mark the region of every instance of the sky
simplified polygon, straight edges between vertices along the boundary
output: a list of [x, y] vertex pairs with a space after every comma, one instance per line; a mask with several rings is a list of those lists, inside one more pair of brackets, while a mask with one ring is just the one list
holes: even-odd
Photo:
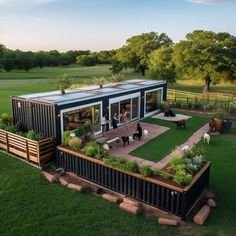
[[56, 49], [60, 51], [87, 49], [94, 51], [115, 49], [120, 47], [125, 44], [126, 40], [131, 36], [152, 31], [159, 33], [165, 32], [175, 42], [185, 39], [186, 34], [196, 29], [209, 30], [217, 32], [228, 32], [236, 36], [236, 0], [0, 0], [0, 43], [11, 49], [30, 50], [35, 51]]

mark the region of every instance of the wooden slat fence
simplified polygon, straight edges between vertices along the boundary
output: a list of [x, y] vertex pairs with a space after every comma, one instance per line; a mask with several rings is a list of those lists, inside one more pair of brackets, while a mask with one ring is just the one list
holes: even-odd
[[205, 103], [214, 105], [218, 105], [222, 106], [226, 108], [232, 106], [236, 107], [236, 95], [232, 94], [220, 93], [196, 93], [178, 90], [171, 89], [167, 89], [167, 100], [171, 102], [175, 102], [192, 103]]
[[31, 140], [16, 134], [0, 129], [0, 148], [8, 152], [9, 153], [16, 155], [25, 159], [30, 162], [32, 162], [40, 166], [41, 166], [46, 162], [54, 158], [55, 152], [55, 139], [53, 138], [49, 138], [38, 141]]

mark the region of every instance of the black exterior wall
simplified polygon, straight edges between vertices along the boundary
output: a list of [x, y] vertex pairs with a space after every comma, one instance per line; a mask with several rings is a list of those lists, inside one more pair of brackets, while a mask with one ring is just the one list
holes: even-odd
[[[23, 99], [19, 97], [12, 97], [12, 110], [13, 114], [14, 124], [20, 123], [23, 129], [32, 129], [42, 134], [46, 137], [56, 137], [57, 144], [61, 144], [61, 124], [60, 111], [62, 110], [102, 101], [103, 107], [102, 106], [103, 113], [109, 105], [109, 99], [139, 92], [141, 93], [140, 108], [140, 118], [144, 118], [144, 101], [145, 91], [161, 88], [163, 89], [163, 100], [166, 101], [167, 90], [167, 86], [164, 82], [164, 84], [154, 85], [143, 88], [120, 93], [113, 94], [108, 96], [102, 96], [91, 99], [85, 100], [69, 103], [63, 105], [59, 105], [51, 103]], [[20, 107], [19, 109], [18, 103], [20, 103]]]

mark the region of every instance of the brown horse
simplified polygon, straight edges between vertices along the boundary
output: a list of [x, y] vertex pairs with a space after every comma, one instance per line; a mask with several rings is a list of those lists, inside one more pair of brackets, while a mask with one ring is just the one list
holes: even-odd
[[215, 119], [212, 117], [209, 122], [209, 132], [216, 132], [217, 128], [217, 124]]

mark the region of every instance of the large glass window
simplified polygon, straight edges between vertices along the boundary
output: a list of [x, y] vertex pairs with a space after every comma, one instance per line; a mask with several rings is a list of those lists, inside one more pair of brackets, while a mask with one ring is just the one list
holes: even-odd
[[90, 123], [92, 125], [92, 129], [96, 132], [102, 131], [101, 130], [100, 119], [102, 118], [100, 117], [101, 111], [101, 105], [99, 104], [100, 105], [89, 106], [84, 108], [78, 109], [68, 112], [64, 113], [63, 115], [64, 131], [67, 130], [73, 130], [80, 127], [86, 122]]
[[156, 90], [148, 92], [146, 94], [146, 108], [145, 112], [146, 114], [158, 110], [159, 106], [161, 102], [161, 90]]
[[132, 119], [134, 119], [139, 117], [139, 97], [134, 97], [136, 98], [132, 98]]

